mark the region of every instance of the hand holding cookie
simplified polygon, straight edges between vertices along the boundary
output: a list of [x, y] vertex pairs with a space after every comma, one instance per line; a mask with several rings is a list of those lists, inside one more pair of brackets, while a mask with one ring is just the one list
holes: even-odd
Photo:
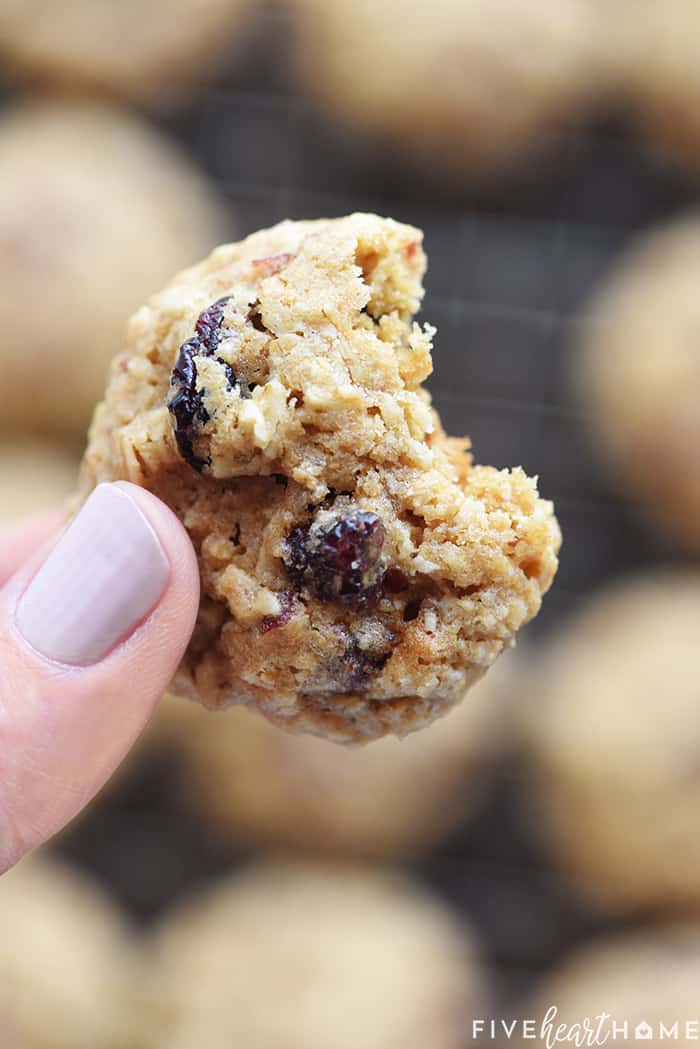
[[23, 854], [48, 839], [73, 818], [102, 787], [140, 733], [180, 659], [192, 631], [199, 597], [197, 564], [185, 532], [172, 513], [149, 494], [128, 484], [100, 485], [67, 530], [57, 539], [62, 518], [55, 512], [0, 531], [0, 872], [13, 865]]

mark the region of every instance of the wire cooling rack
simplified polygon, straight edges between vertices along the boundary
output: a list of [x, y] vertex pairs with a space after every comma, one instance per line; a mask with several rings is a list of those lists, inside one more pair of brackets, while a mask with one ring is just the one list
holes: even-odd
[[[375, 143], [370, 150], [327, 124], [294, 90], [283, 45], [289, 29], [281, 13], [265, 12], [229, 73], [182, 110], [159, 119], [197, 158], [230, 201], [236, 230], [241, 236], [286, 218], [310, 218], [370, 209], [423, 227], [430, 260], [423, 316], [438, 326], [432, 392], [448, 431], [471, 435], [477, 460], [503, 466], [518, 464], [539, 476], [542, 493], [555, 500], [565, 539], [559, 575], [529, 636], [543, 636], [584, 593], [634, 567], [674, 557], [608, 485], [588, 447], [583, 424], [567, 393], [567, 364], [575, 347], [582, 306], [634, 234], [697, 203], [698, 189], [611, 123], [564, 136], [544, 157], [490, 189], [448, 196], [407, 174]], [[425, 880], [460, 907], [477, 928], [508, 999], [597, 925], [548, 867], [522, 799], [522, 774], [505, 766], [468, 827], [416, 867]], [[87, 815], [60, 847], [106, 879], [136, 914], [147, 920], [202, 877], [230, 867], [235, 853], [214, 846], [173, 807], [166, 768], [152, 766], [140, 779]]]

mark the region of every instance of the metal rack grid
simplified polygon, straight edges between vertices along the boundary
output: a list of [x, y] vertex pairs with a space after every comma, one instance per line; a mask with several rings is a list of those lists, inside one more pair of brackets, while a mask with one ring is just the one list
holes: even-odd
[[[699, 189], [631, 139], [615, 122], [565, 135], [546, 155], [490, 189], [448, 196], [408, 175], [375, 144], [371, 150], [329, 126], [295, 91], [280, 45], [289, 29], [280, 12], [267, 11], [228, 75], [181, 110], [159, 119], [196, 156], [230, 201], [237, 231], [241, 236], [285, 218], [309, 218], [371, 209], [423, 227], [430, 261], [423, 315], [438, 327], [432, 392], [448, 431], [470, 434], [478, 460], [501, 466], [517, 463], [539, 476], [542, 493], [555, 500], [565, 539], [559, 575], [530, 636], [542, 636], [586, 592], [629, 569], [675, 556], [609, 488], [586, 442], [584, 425], [567, 394], [566, 375], [586, 299], [635, 233], [698, 203]], [[507, 765], [466, 829], [417, 866], [418, 873], [465, 912], [478, 929], [506, 1000], [519, 991], [597, 924], [549, 869], [522, 798], [523, 773]], [[221, 849], [184, 821], [168, 792], [168, 769], [151, 767], [139, 780], [86, 816], [60, 847], [107, 879], [136, 915], [148, 918], [202, 877], [230, 867], [236, 851]]]

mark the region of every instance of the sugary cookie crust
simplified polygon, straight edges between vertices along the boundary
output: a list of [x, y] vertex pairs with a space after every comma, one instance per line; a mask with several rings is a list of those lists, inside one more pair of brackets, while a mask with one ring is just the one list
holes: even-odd
[[473, 465], [466, 444], [446, 437], [421, 383], [431, 371], [431, 327], [412, 323], [423, 294], [421, 279], [426, 266], [420, 230], [361, 213], [337, 220], [282, 224], [219, 250], [183, 274], [132, 319], [126, 350], [114, 362], [105, 402], [97, 411], [82, 472], [81, 497], [100, 481], [122, 478], [141, 484], [165, 500], [186, 525], [199, 557], [204, 593], [195, 634], [175, 680], [174, 689], [215, 708], [234, 702], [250, 704], [281, 725], [346, 742], [412, 732], [448, 710], [511, 642], [518, 628], [535, 614], [555, 572], [559, 533], [550, 504], [539, 499], [534, 482], [519, 469], [504, 471]]

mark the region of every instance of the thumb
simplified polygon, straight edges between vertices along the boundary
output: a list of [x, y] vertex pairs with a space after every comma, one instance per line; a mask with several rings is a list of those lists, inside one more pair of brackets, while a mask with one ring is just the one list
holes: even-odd
[[165, 505], [141, 488], [121, 482], [99, 485], [41, 565], [35, 560], [14, 576], [0, 592], [0, 873], [64, 826], [99, 790], [139, 735], [179, 663], [194, 626], [199, 599], [199, 576], [194, 552], [183, 526]]

